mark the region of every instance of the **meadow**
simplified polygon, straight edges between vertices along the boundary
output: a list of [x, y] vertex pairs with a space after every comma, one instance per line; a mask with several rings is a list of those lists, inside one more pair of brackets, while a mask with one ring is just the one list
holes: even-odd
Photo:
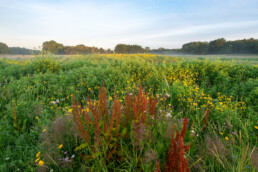
[[160, 55], [142, 54], [111, 54], [97, 55], [78, 56], [55, 56], [47, 55], [30, 58], [0, 58], [0, 171], [149, 171], [258, 171], [258, 151], [257, 147], [258, 123], [258, 106], [257, 102], [258, 94], [258, 73], [257, 58], [236, 58], [176, 57]]

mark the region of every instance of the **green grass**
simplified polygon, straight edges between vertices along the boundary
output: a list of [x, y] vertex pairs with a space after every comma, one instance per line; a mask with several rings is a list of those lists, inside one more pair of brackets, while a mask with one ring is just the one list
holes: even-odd
[[244, 63], [250, 65], [258, 65], [258, 56], [256, 55], [242, 55], [238, 54], [240, 55], [180, 55], [177, 57], [182, 58], [188, 60], [197, 60], [195, 59], [204, 60], [206, 59], [213, 60], [227, 61], [232, 62], [237, 64]]
[[[40, 168], [35, 156], [40, 150], [42, 159], [45, 168], [63, 171], [121, 171], [135, 171], [135, 169], [146, 171], [154, 171], [156, 162], [160, 161], [161, 169], [164, 169], [168, 149], [170, 145], [171, 136], [167, 132], [175, 125], [180, 131], [182, 127], [181, 119], [185, 117], [189, 119], [189, 124], [184, 143], [191, 143], [190, 149], [186, 156], [189, 162], [190, 171], [257, 171], [257, 162], [258, 108], [257, 102], [258, 92], [258, 76], [257, 57], [253, 56], [242, 57], [238, 56], [221, 56], [218, 60], [217, 56], [183, 56], [178, 57], [147, 55], [93, 55], [61, 57], [48, 56], [23, 59], [0, 58], [0, 171], [33, 171]], [[83, 106], [87, 105], [87, 96], [92, 100], [98, 100], [99, 89], [104, 84], [106, 88], [110, 111], [114, 100], [114, 94], [119, 95], [120, 104], [125, 104], [126, 93], [137, 93], [138, 88], [142, 86], [146, 92], [158, 98], [157, 113], [159, 118], [155, 123], [146, 128], [146, 133], [150, 133], [153, 139], [146, 139], [139, 144], [145, 148], [141, 149], [137, 146], [135, 136], [131, 126], [127, 126], [127, 132], [130, 137], [115, 141], [121, 153], [121, 161], [114, 158], [107, 162], [108, 144], [103, 140], [103, 146], [92, 150], [92, 146], [87, 146], [75, 152], [75, 148], [85, 143], [80, 134], [69, 109], [72, 109], [72, 103], [71, 93]], [[203, 127], [204, 117], [208, 107], [210, 113], [207, 127]], [[62, 158], [70, 157], [75, 156], [70, 163], [63, 164]], [[82, 159], [89, 154], [93, 154], [95, 158]], [[63, 148], [58, 149], [59, 144], [63, 144]], [[147, 155], [151, 156], [150, 160], [146, 160]], [[121, 133], [126, 131], [121, 126]], [[95, 134], [91, 130], [92, 137]]]

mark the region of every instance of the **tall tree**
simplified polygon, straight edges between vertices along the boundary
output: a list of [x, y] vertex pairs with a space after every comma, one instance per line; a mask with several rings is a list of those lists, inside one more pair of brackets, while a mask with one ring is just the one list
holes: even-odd
[[7, 54], [9, 50], [8, 46], [4, 43], [0, 42], [0, 54]]
[[127, 45], [125, 44], [120, 44], [116, 45], [114, 50], [116, 54], [117, 53], [127, 53]]
[[64, 52], [64, 48], [63, 44], [58, 43], [53, 40], [49, 41], [47, 41], [43, 43], [42, 48], [43, 51], [49, 52], [55, 54], [63, 54]]
[[144, 49], [146, 53], [150, 52], [150, 47], [145, 47], [145, 49]]

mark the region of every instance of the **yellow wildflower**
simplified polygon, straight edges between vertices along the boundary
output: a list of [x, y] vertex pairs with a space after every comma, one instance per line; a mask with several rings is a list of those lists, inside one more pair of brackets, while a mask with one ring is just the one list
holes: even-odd
[[63, 146], [61, 143], [58, 148], [61, 149]]
[[72, 112], [72, 109], [68, 109], [68, 112]]
[[39, 151], [36, 155], [36, 157], [39, 157], [41, 152]]
[[41, 159], [39, 158], [38, 158], [34, 161], [37, 162]]
[[258, 126], [255, 126], [256, 129], [258, 129]]
[[230, 138], [226, 136], [225, 138], [228, 142], [229, 139]]
[[40, 160], [39, 163], [40, 166], [44, 165], [44, 161]]
[[221, 135], [223, 135], [223, 133], [221, 132], [218, 133]]
[[35, 119], [39, 119], [38, 115], [37, 117], [36, 115]]
[[46, 130], [47, 129], [43, 129], [42, 132], [45, 132]]

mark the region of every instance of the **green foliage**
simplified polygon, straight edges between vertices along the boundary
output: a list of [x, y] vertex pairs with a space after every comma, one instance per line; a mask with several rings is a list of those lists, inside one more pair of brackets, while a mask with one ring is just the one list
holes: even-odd
[[[257, 114], [258, 110], [257, 101], [258, 93], [257, 66], [243, 63], [237, 64], [233, 62], [200, 59], [190, 60], [163, 56], [147, 55], [126, 55], [114, 54], [112, 55], [90, 55], [55, 59], [47, 56], [30, 60], [18, 60], [0, 59], [0, 171], [16, 171], [18, 168], [23, 171], [35, 171], [39, 166], [35, 156], [40, 151], [45, 154], [40, 157], [49, 168], [55, 171], [68, 171], [72, 169], [84, 171], [90, 170], [94, 171], [111, 171], [143, 169], [143, 171], [153, 171], [157, 158], [161, 162], [159, 166], [163, 167], [166, 160], [166, 152], [169, 146], [170, 129], [175, 125], [179, 130], [182, 126], [181, 118], [186, 117], [190, 120], [185, 142], [191, 142], [191, 147], [187, 155], [189, 162], [190, 170], [195, 171], [256, 171], [253, 156], [257, 154], [258, 119]], [[127, 156], [118, 163], [114, 160], [108, 164], [101, 161], [107, 156], [86, 148], [75, 127], [74, 121], [70, 119], [72, 106], [71, 93], [75, 96], [79, 102], [85, 105], [88, 97], [93, 101], [98, 100], [97, 96], [103, 83], [107, 89], [110, 109], [116, 92], [123, 105], [127, 93], [132, 94], [137, 93], [137, 88], [141, 85], [149, 95], [157, 96], [159, 100], [158, 113], [162, 118], [156, 120], [152, 128], [144, 128], [153, 133], [153, 139], [148, 139], [137, 144], [132, 144], [136, 136], [131, 135], [128, 139], [117, 143], [120, 147], [121, 153]], [[83, 157], [91, 160], [88, 164], [79, 154], [96, 152], [93, 157]], [[128, 125], [126, 129], [121, 127], [121, 135], [132, 134]], [[62, 126], [66, 126], [56, 132], [56, 127], [61, 125], [57, 122], [60, 117], [64, 118]], [[204, 127], [204, 118], [208, 108], [209, 110], [208, 126]], [[104, 143], [99, 152], [107, 152], [108, 148]], [[74, 156], [71, 163], [61, 163]], [[15, 122], [13, 104], [15, 104], [16, 112], [16, 120]], [[56, 160], [52, 162], [46, 153]], [[146, 160], [149, 155], [156, 158]], [[51, 138], [51, 142], [47, 143], [48, 138]], [[62, 144], [62, 148], [57, 148]], [[74, 151], [75, 147], [79, 151]], [[142, 145], [143, 150], [139, 149]]]
[[182, 51], [185, 52], [195, 54], [207, 54], [209, 49], [209, 43], [207, 42], [189, 42], [191, 43], [184, 44], [182, 47]]
[[38, 54], [41, 52], [38, 50], [33, 50], [24, 48], [16, 47], [10, 47], [9, 49], [9, 53], [7, 54], [11, 54], [24, 55]]
[[117, 44], [115, 47], [114, 52], [115, 50], [115, 53], [121, 54], [125, 53], [124, 54], [141, 53], [144, 53], [145, 51], [141, 46], [137, 45], [131, 45], [121, 44]]
[[181, 51], [183, 52], [195, 54], [242, 54], [257, 54], [258, 52], [258, 40], [253, 38], [240, 40], [232, 41], [227, 41], [223, 38], [221, 38], [208, 42], [203, 42], [197, 41], [199, 42], [193, 42], [187, 43], [183, 45]]
[[102, 48], [92, 47], [86, 46], [82, 44], [74, 46], [63, 46], [63, 44], [55, 42], [56, 41], [50, 40], [52, 41], [47, 41], [43, 43], [42, 47], [42, 51], [48, 52], [54, 54], [64, 54], [68, 55], [81, 54], [93, 54], [97, 53], [101, 54], [108, 53], [108, 54], [113, 52], [109, 49], [105, 50]]
[[45, 72], [49, 71], [53, 73], [59, 72], [61, 69], [61, 67], [58, 61], [54, 60], [51, 56], [46, 56], [48, 57], [39, 57], [35, 58], [35, 59], [32, 64], [34, 72], [35, 71], [41, 72], [43, 73], [47, 73]]
[[43, 43], [42, 47], [42, 51], [51, 52], [49, 53], [58, 54], [63, 54], [64, 50], [64, 48], [63, 44], [58, 43], [53, 40], [49, 41], [47, 41]]
[[4, 43], [0, 42], [0, 54], [7, 54], [9, 50], [7, 45]]

